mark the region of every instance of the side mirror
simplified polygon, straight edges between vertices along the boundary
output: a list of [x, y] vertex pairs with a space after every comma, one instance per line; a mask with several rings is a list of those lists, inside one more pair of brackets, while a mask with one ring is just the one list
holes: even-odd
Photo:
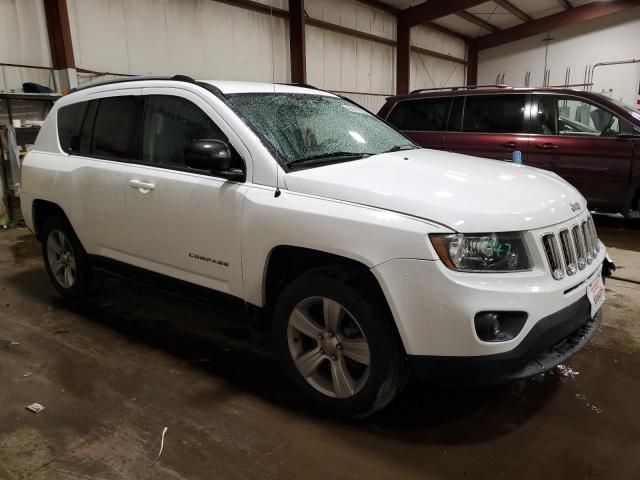
[[244, 172], [239, 169], [231, 169], [232, 158], [233, 160], [231, 149], [224, 141], [212, 139], [202, 139], [186, 145], [184, 152], [184, 162], [186, 166], [200, 170], [205, 170], [215, 175], [232, 180], [239, 180], [244, 178]]

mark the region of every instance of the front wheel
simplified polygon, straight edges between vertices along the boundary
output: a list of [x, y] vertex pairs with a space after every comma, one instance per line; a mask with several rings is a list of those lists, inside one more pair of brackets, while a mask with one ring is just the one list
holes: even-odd
[[386, 406], [396, 395], [403, 383], [404, 365], [401, 347], [390, 321], [387, 309], [381, 299], [371, 293], [357, 277], [346, 279], [337, 273], [333, 275], [329, 272], [312, 272], [303, 275], [285, 287], [275, 306], [274, 341], [278, 355], [285, 371], [289, 377], [310, 400], [324, 408], [340, 415], [357, 416], [366, 416]]

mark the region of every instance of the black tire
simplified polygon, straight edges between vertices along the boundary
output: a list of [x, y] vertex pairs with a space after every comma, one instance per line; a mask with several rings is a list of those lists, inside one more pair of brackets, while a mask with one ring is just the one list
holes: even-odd
[[[308, 272], [295, 279], [285, 287], [275, 304], [273, 325], [274, 345], [281, 364], [288, 377], [307, 398], [323, 409], [339, 416], [365, 417], [387, 406], [406, 383], [405, 354], [387, 307], [380, 295], [372, 293], [371, 283], [361, 275], [347, 274], [336, 269]], [[296, 366], [294, 359], [295, 353], [290, 350], [289, 320], [295, 308], [308, 300], [313, 300], [321, 296], [337, 303], [345, 309], [342, 318], [354, 319], [368, 345], [369, 355], [368, 374], [359, 381], [360, 389], [349, 398], [337, 398], [321, 392], [306, 379]], [[330, 376], [333, 372], [335, 355], [331, 355], [332, 359], [328, 359]], [[302, 335], [307, 343], [313, 344], [311, 337]], [[313, 345], [307, 348], [320, 348], [320, 340], [317, 346]], [[299, 337], [293, 341], [300, 342]]]
[[[63, 297], [71, 299], [79, 299], [84, 298], [95, 292], [101, 284], [101, 278], [92, 271], [87, 254], [68, 221], [64, 217], [54, 216], [46, 220], [42, 234], [42, 250], [45, 266], [50, 280], [55, 288]], [[54, 238], [59, 240], [61, 233], [66, 240], [65, 249], [72, 253], [74, 264], [72, 280], [71, 285], [65, 285], [54, 273], [54, 268], [60, 265], [54, 263], [61, 258], [49, 247]]]

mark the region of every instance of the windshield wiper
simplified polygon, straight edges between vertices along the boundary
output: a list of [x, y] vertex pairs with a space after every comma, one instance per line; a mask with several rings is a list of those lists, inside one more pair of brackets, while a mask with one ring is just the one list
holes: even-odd
[[290, 167], [307, 163], [312, 163], [317, 160], [330, 159], [337, 158], [335, 159], [344, 158], [362, 158], [367, 157], [373, 155], [372, 153], [362, 152], [357, 152], [338, 151], [334, 152], [328, 152], [320, 154], [312, 155], [295, 159], [286, 164]]
[[386, 151], [377, 153], [365, 152], [353, 152], [343, 151], [327, 152], [320, 154], [312, 155], [295, 159], [287, 163], [289, 167], [301, 165], [307, 163], [313, 163], [318, 160], [331, 159], [351, 158], [358, 159], [381, 154], [384, 153], [390, 153], [403, 150], [411, 150], [420, 148], [414, 145], [404, 144], [406, 145], [397, 145]]
[[389, 153], [406, 150], [412, 150], [420, 148], [414, 145], [404, 144], [406, 145], [397, 145], [386, 151], [383, 153]]

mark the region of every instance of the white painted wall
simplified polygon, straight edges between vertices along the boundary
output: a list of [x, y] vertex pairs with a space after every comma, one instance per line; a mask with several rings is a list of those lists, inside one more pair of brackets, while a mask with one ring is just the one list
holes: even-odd
[[[550, 32], [553, 39], [549, 44], [548, 55], [548, 67], [551, 71], [550, 85], [564, 84], [566, 68], [571, 68], [570, 83], [583, 83], [585, 67], [599, 62], [640, 58], [640, 7]], [[543, 84], [545, 49], [544, 39], [547, 34], [535, 36], [480, 52], [479, 56], [478, 79], [479, 83], [495, 83], [497, 73], [505, 73], [505, 83], [515, 86], [523, 86], [525, 72], [531, 71], [531, 86], [539, 86]], [[597, 68], [595, 73], [593, 91], [599, 92], [612, 90], [611, 95], [635, 106], [640, 80], [640, 64]]]
[[[410, 89], [465, 85], [465, 65], [437, 58], [412, 51], [410, 59]], [[462, 59], [466, 59], [466, 46], [463, 40], [447, 35], [424, 26], [416, 26], [411, 31], [411, 45]]]
[[[51, 61], [44, 9], [42, 0], [0, 0], [0, 63], [6, 63], [47, 67], [51, 67]], [[23, 83], [29, 81], [48, 85], [52, 80], [49, 71], [45, 70], [0, 66], [0, 91], [12, 90], [21, 91]]]
[[[115, 74], [184, 74], [199, 78], [234, 79], [285, 82], [290, 80], [288, 24], [285, 20], [210, 0], [67, 0], [75, 59], [78, 68]], [[375, 112], [383, 105], [386, 97], [395, 93], [395, 47], [329, 31], [308, 25], [306, 29], [308, 83], [322, 88], [343, 93]], [[49, 66], [51, 62], [42, 0], [0, 0], [0, 62]], [[310, 17], [392, 40], [396, 40], [396, 21], [394, 16], [354, 0], [306, 0], [306, 12]], [[464, 84], [464, 66], [413, 52], [411, 58], [411, 88]], [[414, 27], [412, 31], [412, 45], [462, 58], [466, 57], [464, 42], [425, 27]], [[0, 72], [0, 88], [18, 88], [24, 80], [49, 84], [49, 72], [7, 67]], [[82, 84], [113, 79], [118, 75], [97, 76], [79, 72], [77, 81]], [[264, 4], [288, 10], [288, 0], [259, 0]]]
[[[396, 60], [395, 47], [353, 37], [310, 26], [306, 26], [307, 76], [310, 84], [333, 91], [340, 92], [371, 110], [377, 112], [385, 102], [386, 97], [395, 94], [396, 82], [395, 76]], [[306, 0], [306, 11], [310, 17], [396, 41], [396, 21], [395, 16], [353, 0]], [[434, 86], [457, 85], [464, 84], [464, 65], [412, 52], [410, 83], [411, 88], [425, 88]], [[419, 25], [411, 30], [412, 45], [465, 59], [466, 47], [463, 41]]]
[[[363, 94], [376, 94], [372, 97], [390, 95], [395, 89], [395, 51], [394, 47], [333, 32], [307, 25], [306, 34], [307, 82], [315, 86], [333, 91], [346, 92], [357, 92]], [[395, 39], [395, 18], [389, 14], [352, 0], [307, 0], [304, 5], [309, 17], [393, 40]], [[369, 101], [362, 97], [361, 101]]]
[[[67, 0], [76, 63], [78, 67], [101, 72], [137, 74], [183, 74], [203, 79], [237, 79], [259, 81], [286, 81], [290, 78], [289, 59], [288, 24], [282, 19], [209, 0]], [[273, 6], [282, 8], [287, 6], [284, 0], [273, 0]]]

